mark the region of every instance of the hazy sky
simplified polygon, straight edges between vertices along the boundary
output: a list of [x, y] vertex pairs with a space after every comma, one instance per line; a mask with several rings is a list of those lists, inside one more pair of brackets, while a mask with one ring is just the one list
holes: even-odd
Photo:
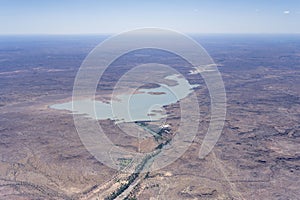
[[300, 33], [300, 0], [0, 0], [0, 34], [69, 34], [102, 33], [116, 33], [137, 28], [146, 27], [155, 27], [166, 28], [188, 33]]

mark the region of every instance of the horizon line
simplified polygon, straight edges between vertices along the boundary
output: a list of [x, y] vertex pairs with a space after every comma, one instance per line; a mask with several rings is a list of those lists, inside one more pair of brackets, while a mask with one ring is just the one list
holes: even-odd
[[[99, 35], [105, 36], [103, 35], [109, 36], [116, 35], [120, 33], [122, 32], [120, 32], [118, 33], [9, 33], [1, 34], [0, 32], [0, 36], [98, 36], [96, 35], [101, 36]], [[193, 35], [300, 35], [300, 31], [299, 33], [288, 33], [282, 32], [284, 33], [278, 32], [249, 32], [251, 33], [242, 32], [238, 33], [234, 32], [230, 33], [231, 32], [223, 32], [225, 33], [219, 32], [213, 32], [209, 33], [201, 32], [187, 32], [182, 34]]]

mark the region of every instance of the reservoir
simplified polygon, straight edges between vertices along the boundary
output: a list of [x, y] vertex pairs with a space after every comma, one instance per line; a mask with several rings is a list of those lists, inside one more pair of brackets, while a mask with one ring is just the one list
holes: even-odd
[[[75, 114], [82, 114], [88, 117], [99, 120], [103, 120], [108, 119], [115, 120], [116, 123], [124, 122], [145, 121], [156, 121], [166, 117], [163, 106], [172, 104], [188, 96], [192, 91], [193, 93], [193, 89], [199, 85], [190, 85], [188, 81], [183, 77], [176, 74], [165, 77], [165, 79], [176, 81], [177, 84], [170, 86], [164, 84], [160, 84], [159, 83], [160, 87], [147, 89], [138, 89], [136, 93], [130, 94], [120, 94], [116, 96], [118, 100], [113, 100], [109, 103], [105, 103], [101, 101], [91, 99], [87, 99], [51, 105], [50, 108], [61, 110], [66, 110], [70, 111]], [[73, 107], [78, 108], [75, 111]]]

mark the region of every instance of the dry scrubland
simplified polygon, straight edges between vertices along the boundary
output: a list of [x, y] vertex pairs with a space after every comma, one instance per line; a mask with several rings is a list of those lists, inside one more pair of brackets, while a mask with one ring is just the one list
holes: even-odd
[[[2, 38], [0, 48], [0, 167], [0, 199], [109, 199], [121, 189], [125, 190], [121, 197], [130, 199], [299, 199], [300, 171], [300, 128], [299, 124], [300, 118], [300, 38], [267, 38], [256, 36], [242, 39], [234, 37], [225, 39], [216, 37], [198, 38], [214, 59], [223, 76], [228, 98], [227, 117], [222, 135], [214, 149], [203, 161], [198, 158], [199, 147], [208, 126], [209, 118], [209, 96], [203, 80], [196, 82], [196, 75], [189, 75], [190, 82], [202, 84], [196, 91], [201, 111], [201, 123], [198, 134], [188, 151], [174, 163], [161, 170], [145, 174], [140, 173], [133, 177], [129, 174], [116, 172], [97, 161], [83, 146], [75, 129], [72, 116], [69, 112], [50, 109], [49, 105], [70, 100], [74, 78], [83, 58], [101, 38], [73, 38], [66, 41], [61, 38], [55, 38], [49, 41], [45, 37], [33, 41], [26, 38], [18, 43]], [[142, 61], [140, 57], [119, 59], [99, 85], [106, 90], [99, 98], [108, 97], [114, 82], [125, 71], [136, 64], [153, 60], [170, 64], [186, 75], [185, 64], [174, 56], [166, 60], [166, 52], [144, 51], [151, 54], [150, 58]], [[116, 143], [132, 151], [136, 151], [139, 144], [142, 151], [150, 151], [163, 141], [150, 138], [145, 142], [140, 144], [134, 139], [122, 134], [110, 120], [100, 122], [109, 133], [109, 137]], [[177, 128], [179, 112], [178, 103], [166, 107], [169, 117], [167, 123], [172, 124], [171, 133], [163, 135], [165, 139], [171, 138]], [[121, 188], [127, 184], [132, 187]], [[62, 46], [61, 41], [65, 41]]]

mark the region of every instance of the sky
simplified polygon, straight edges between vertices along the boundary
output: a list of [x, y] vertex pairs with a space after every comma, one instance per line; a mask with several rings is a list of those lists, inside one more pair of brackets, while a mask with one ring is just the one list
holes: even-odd
[[0, 34], [4, 35], [15, 34], [82, 34], [117, 33], [134, 29], [146, 27], [153, 27], [166, 28], [185, 33], [300, 33], [300, 0], [0, 0]]

